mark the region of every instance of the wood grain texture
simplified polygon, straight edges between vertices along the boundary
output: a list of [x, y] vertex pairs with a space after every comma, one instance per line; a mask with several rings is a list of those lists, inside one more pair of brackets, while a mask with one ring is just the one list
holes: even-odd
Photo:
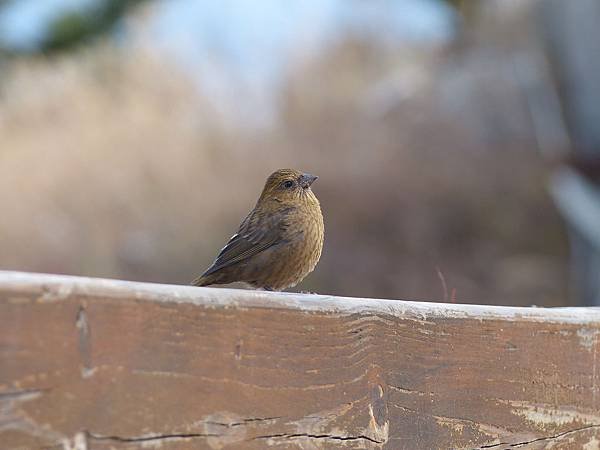
[[600, 309], [509, 308], [392, 301], [149, 284], [46, 275], [0, 272], [0, 449], [264, 449], [268, 448], [311, 449], [344, 448], [367, 449], [600, 449], [600, 394], [599, 389]]

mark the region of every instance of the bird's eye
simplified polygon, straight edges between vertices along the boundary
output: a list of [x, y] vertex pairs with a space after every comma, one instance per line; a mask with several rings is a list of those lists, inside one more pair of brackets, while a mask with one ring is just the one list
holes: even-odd
[[294, 186], [294, 182], [290, 180], [283, 182], [283, 187], [287, 189], [289, 189], [293, 187]]

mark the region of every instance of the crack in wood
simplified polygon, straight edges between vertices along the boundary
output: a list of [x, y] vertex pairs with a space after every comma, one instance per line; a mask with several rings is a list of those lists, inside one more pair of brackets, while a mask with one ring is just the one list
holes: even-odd
[[220, 434], [204, 433], [181, 433], [159, 434], [144, 436], [125, 437], [116, 435], [102, 435], [86, 431], [84, 433], [89, 440], [105, 441], [124, 442], [122, 443], [148, 442], [164, 440], [189, 440], [195, 438], [222, 437]]
[[342, 441], [350, 441], [363, 440], [378, 444], [383, 444], [384, 441], [377, 440], [365, 435], [351, 436], [343, 436], [324, 434], [295, 433], [294, 433], [278, 433], [280, 434], [275, 434], [256, 436], [250, 440], [267, 439], [275, 439], [279, 438], [286, 439], [307, 438], [312, 439], [320, 439]]
[[[126, 437], [115, 435], [101, 435], [88, 431], [84, 431], [87, 438], [91, 440], [121, 442], [125, 443], [148, 442], [164, 440], [188, 440], [196, 438], [208, 438], [213, 437], [218, 438], [224, 435], [216, 433], [172, 433], [143, 436]], [[256, 436], [248, 440], [271, 439], [295, 439], [299, 438], [320, 439], [340, 441], [355, 441], [362, 440], [378, 444], [383, 444], [384, 442], [365, 435], [351, 436], [344, 436], [325, 434], [295, 433], [277, 433], [273, 434]], [[241, 423], [225, 424], [219, 424], [217, 425], [231, 426], [246, 425], [242, 421]], [[250, 419], [247, 421], [263, 420], [265, 419]]]
[[245, 426], [250, 423], [255, 422], [271, 422], [283, 418], [282, 416], [275, 416], [277, 417], [253, 418], [248, 418], [238, 422], [227, 422], [207, 421], [203, 421], [204, 424], [228, 427]]
[[565, 431], [551, 436], [535, 438], [535, 439], [513, 443], [503, 442], [497, 444], [493, 444], [481, 446], [472, 450], [492, 449], [497, 448], [501, 446], [508, 446], [504, 448], [516, 448], [531, 444], [538, 442], [549, 441], [562, 438], [567, 435], [580, 432], [585, 431], [592, 429], [599, 428], [600, 430], [600, 424], [596, 424], [592, 425], [587, 426]]
[[[198, 438], [203, 439], [208, 439], [212, 438], [221, 439], [233, 438], [234, 441], [244, 441], [243, 434], [241, 437], [231, 436], [224, 430], [224, 432], [209, 432], [214, 430], [209, 430], [208, 432], [196, 433], [191, 433], [177, 432], [171, 433], [153, 434], [137, 436], [104, 435], [88, 431], [84, 431], [85, 436], [90, 440], [119, 442], [124, 443], [147, 443], [161, 441], [186, 441]], [[248, 426], [255, 422], [272, 422], [283, 417], [277, 416], [275, 417], [252, 417], [243, 419], [233, 422], [223, 422], [211, 420], [201, 422], [206, 425], [213, 425], [227, 429], [242, 426]]]

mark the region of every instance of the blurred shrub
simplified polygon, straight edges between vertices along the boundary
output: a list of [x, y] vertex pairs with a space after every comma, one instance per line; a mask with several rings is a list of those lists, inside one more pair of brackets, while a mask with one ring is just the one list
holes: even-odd
[[[278, 122], [270, 129], [253, 129], [222, 118], [197, 86], [164, 62], [133, 52], [125, 54], [101, 46], [50, 60], [31, 59], [14, 64], [4, 80], [0, 105], [0, 267], [5, 268], [180, 283], [189, 281], [206, 267], [253, 205], [267, 175], [277, 167], [292, 166], [321, 175], [314, 189], [321, 201], [326, 221], [326, 244], [321, 264], [299, 289], [344, 295], [442, 300], [444, 296], [438, 268], [459, 302], [556, 305], [565, 299], [565, 233], [545, 191], [545, 169], [534, 152], [535, 141], [519, 119], [526, 116], [515, 85], [466, 56], [460, 70], [445, 55], [379, 48], [350, 39], [335, 45], [321, 59], [292, 67], [280, 96]], [[481, 100], [491, 96], [504, 100], [496, 103]]]

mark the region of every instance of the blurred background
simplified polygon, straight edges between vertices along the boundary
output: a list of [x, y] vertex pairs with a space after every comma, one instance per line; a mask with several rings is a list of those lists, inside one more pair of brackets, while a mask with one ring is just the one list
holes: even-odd
[[260, 0], [162, 0], [0, 0], [0, 268], [171, 283], [188, 283], [210, 263], [255, 202], [267, 176], [278, 167], [295, 167], [321, 176], [313, 189], [321, 201], [326, 227], [325, 251], [317, 268], [297, 289], [339, 295], [491, 304], [552, 306], [600, 303], [600, 203], [596, 181], [600, 176], [600, 4], [591, 0], [490, 0], [483, 2], [428, 0]]

